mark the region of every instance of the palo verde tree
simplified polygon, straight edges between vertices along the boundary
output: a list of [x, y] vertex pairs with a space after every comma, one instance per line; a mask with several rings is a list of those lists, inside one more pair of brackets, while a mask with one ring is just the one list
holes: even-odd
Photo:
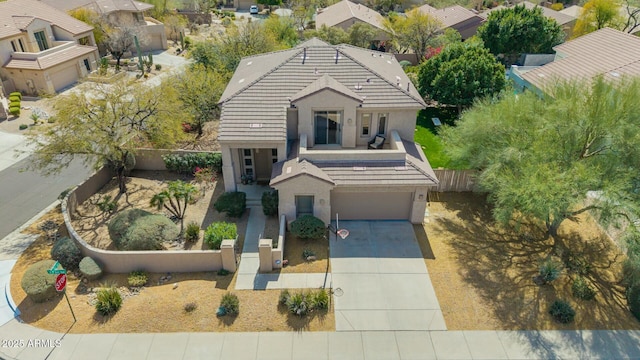
[[590, 0], [584, 4], [582, 11], [576, 21], [573, 31], [573, 37], [575, 38], [606, 27], [610, 27], [618, 29], [622, 29], [624, 26], [623, 16], [621, 14], [621, 4], [616, 0]]
[[[576, 220], [576, 216], [590, 210], [605, 223], [611, 223], [625, 214], [637, 213], [640, 203], [640, 148], [636, 145], [640, 135], [640, 81], [609, 83], [602, 79], [597, 79], [590, 83], [559, 84], [546, 90], [549, 97], [541, 98], [532, 92], [505, 95], [500, 101], [484, 100], [463, 114], [456, 127], [445, 127], [441, 131], [446, 151], [454, 162], [465, 163], [478, 171], [477, 186], [489, 194], [489, 199], [493, 204], [493, 215], [498, 222], [505, 225], [517, 224], [521, 221], [540, 221], [558, 246], [558, 229], [565, 220]], [[598, 194], [587, 202], [587, 192]]]
[[443, 24], [433, 16], [422, 12], [416, 8], [407, 12], [405, 17], [392, 13], [384, 20], [383, 24], [386, 29], [391, 35], [391, 42], [396, 50], [402, 53], [409, 51], [414, 51], [419, 62], [422, 62], [429, 47], [434, 47], [438, 42], [438, 36], [440, 35]]
[[524, 6], [516, 5], [516, 6], [490, 12], [486, 22], [478, 30], [478, 35], [492, 54], [501, 57], [506, 65], [511, 65], [520, 54], [527, 53], [549, 54], [553, 52], [553, 47], [563, 42], [565, 35], [561, 27], [555, 20], [548, 18], [542, 13], [542, 8], [536, 7], [529, 9]]
[[135, 150], [141, 144], [167, 148], [180, 138], [182, 134], [180, 119], [185, 116], [178, 111], [181, 107], [172, 87], [167, 84], [153, 87], [138, 84], [132, 85], [122, 82], [107, 86], [100, 84], [95, 84], [86, 91], [57, 97], [55, 107], [57, 122], [29, 133], [28, 140], [35, 148], [30, 167], [41, 171], [46, 174], [56, 173], [68, 166], [74, 158], [82, 159], [86, 165], [98, 169], [105, 165], [114, 170], [118, 180], [120, 193], [126, 193], [126, 173], [133, 167]]
[[163, 207], [167, 210], [180, 221], [180, 233], [182, 234], [184, 226], [184, 218], [187, 207], [195, 198], [198, 191], [194, 185], [180, 180], [178, 180], [169, 182], [167, 189], [159, 193], [154, 195], [150, 201], [151, 206], [155, 206], [160, 211]]
[[459, 113], [465, 107], [470, 106], [476, 99], [495, 95], [503, 90], [506, 82], [503, 67], [488, 50], [483, 47], [481, 42], [477, 40], [470, 40], [463, 43], [459, 42], [449, 44], [438, 54], [425, 61], [420, 67], [418, 78], [418, 89], [423, 97], [432, 99], [444, 104], [457, 106]]

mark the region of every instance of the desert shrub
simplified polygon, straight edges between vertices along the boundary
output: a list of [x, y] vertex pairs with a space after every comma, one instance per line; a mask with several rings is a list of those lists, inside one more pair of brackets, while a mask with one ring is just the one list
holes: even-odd
[[204, 243], [211, 249], [219, 250], [221, 245], [222, 240], [227, 239], [236, 239], [237, 233], [237, 227], [235, 223], [221, 222], [212, 223], [205, 231], [204, 236]]
[[162, 156], [164, 162], [167, 170], [185, 174], [193, 174], [196, 167], [203, 168], [211, 168], [220, 174], [222, 167], [222, 157], [220, 153], [212, 153], [208, 152], [206, 153], [201, 153], [175, 154], [171, 154]]
[[51, 260], [43, 260], [29, 266], [25, 272], [21, 280], [21, 286], [30, 299], [37, 303], [40, 303], [48, 300], [56, 296], [57, 292], [55, 289], [55, 282], [57, 275], [53, 274], [48, 274], [47, 271], [54, 265], [55, 261]]
[[190, 313], [196, 310], [197, 308], [197, 303], [193, 302], [189, 302], [184, 305], [184, 311], [188, 313]]
[[227, 192], [222, 194], [214, 204], [214, 208], [219, 212], [224, 212], [230, 217], [239, 217], [245, 212], [246, 208], [246, 194], [243, 192]]
[[558, 278], [561, 272], [562, 268], [561, 264], [557, 261], [550, 257], [546, 257], [540, 264], [539, 269], [539, 274], [540, 278], [543, 282], [543, 283], [547, 284], [553, 281]]
[[19, 99], [17, 100], [22, 100], [22, 95], [21, 93], [16, 91], [17, 92], [12, 92], [9, 94], [9, 98], [16, 97]]
[[316, 291], [302, 291], [291, 293], [286, 289], [282, 289], [279, 298], [279, 303], [286, 306], [290, 313], [300, 316], [303, 316], [315, 310], [324, 310], [328, 309], [329, 303], [329, 293], [324, 289], [320, 289]]
[[12, 115], [17, 117], [20, 116], [20, 107], [18, 106], [13, 106], [9, 108], [9, 113]]
[[185, 239], [188, 241], [192, 242], [196, 242], [199, 238], [200, 230], [200, 225], [195, 222], [191, 222], [187, 224], [185, 231]]
[[552, 4], [551, 4], [550, 8], [553, 10], [558, 11], [560, 11], [564, 9], [564, 4], [560, 2]]
[[230, 274], [229, 270], [221, 269], [217, 271], [217, 275], [220, 276], [226, 276]]
[[630, 231], [625, 235], [623, 239], [626, 244], [627, 251], [627, 257], [623, 264], [623, 282], [627, 288], [628, 288], [635, 284], [640, 283], [640, 234], [634, 231]]
[[222, 20], [221, 23], [222, 25], [226, 27], [230, 25], [232, 20], [230, 18], [225, 16]]
[[29, 127], [25, 124], [21, 124], [20, 126], [19, 124], [19, 129], [21, 130], [25, 130]]
[[574, 254], [569, 254], [566, 259], [565, 264], [566, 269], [571, 272], [581, 276], [585, 276], [589, 273], [591, 269], [591, 265], [585, 257]]
[[111, 286], [99, 289], [96, 293], [96, 301], [95, 308], [101, 315], [106, 316], [114, 314], [119, 310], [122, 304], [122, 297], [117, 288]]
[[109, 235], [112, 241], [113, 241], [117, 248], [119, 248], [122, 240], [133, 223], [140, 218], [147, 216], [152, 215], [150, 212], [140, 209], [127, 209], [115, 215], [109, 223], [108, 226]]
[[594, 290], [586, 281], [583, 277], [578, 277], [573, 281], [572, 286], [572, 293], [575, 298], [583, 300], [593, 300], [596, 294]]
[[83, 257], [80, 250], [73, 240], [67, 237], [63, 237], [55, 242], [52, 248], [50, 253], [53, 260], [57, 260], [61, 264], [63, 268], [71, 270], [77, 269], [79, 264]]
[[305, 260], [309, 257], [311, 256], [315, 256], [316, 255], [314, 251], [310, 249], [305, 248], [302, 252], [302, 256]]
[[640, 283], [636, 283], [631, 286], [627, 288], [626, 294], [627, 300], [630, 310], [635, 317], [640, 321]]
[[289, 290], [287, 289], [281, 289], [281, 291], [279, 297], [279, 304], [284, 305], [286, 305], [286, 303], [288, 299], [290, 296]]
[[111, 213], [115, 210], [116, 206], [116, 201], [111, 199], [113, 198], [109, 195], [105, 195], [107, 196], [102, 197], [98, 203], [97, 204], [97, 205], [101, 212], [106, 213]]
[[146, 272], [142, 271], [134, 271], [130, 273], [129, 274], [127, 279], [129, 287], [141, 287], [147, 284], [148, 280], [148, 276]]
[[262, 194], [261, 202], [262, 202], [263, 213], [267, 216], [272, 216], [277, 215], [278, 211], [278, 193], [277, 189], [272, 191], [267, 191]]
[[325, 289], [321, 289], [311, 294], [313, 297], [313, 308], [316, 309], [324, 310], [328, 309], [329, 303], [329, 297], [328, 293]]
[[155, 64], [155, 69], [156, 71], [160, 71], [162, 69], [162, 65], [160, 64]]
[[298, 293], [291, 294], [287, 300], [286, 305], [289, 311], [294, 314], [299, 316], [303, 316], [307, 314], [309, 310], [308, 298], [305, 293], [297, 292]]
[[150, 215], [140, 218], [134, 222], [120, 242], [119, 250], [133, 251], [138, 250], [161, 250], [163, 242], [168, 242], [177, 239], [180, 234], [179, 228], [170, 220], [166, 216], [160, 215]]
[[318, 239], [324, 236], [326, 231], [324, 222], [314, 216], [310, 215], [303, 215], [291, 223], [291, 233], [297, 237], [301, 239]]
[[56, 118], [55, 116], [51, 116], [47, 119], [47, 123], [51, 124], [55, 123], [57, 119]]
[[103, 272], [100, 266], [96, 262], [95, 260], [90, 257], [84, 257], [79, 264], [79, 270], [82, 275], [88, 280], [94, 280], [98, 279], [102, 276]]
[[220, 303], [220, 307], [224, 309], [225, 313], [226, 314], [234, 316], [239, 314], [239, 301], [238, 296], [228, 291], [222, 298]]
[[555, 300], [551, 305], [548, 312], [554, 319], [559, 322], [564, 324], [569, 323], [573, 321], [575, 316], [575, 311], [571, 305], [567, 302], [562, 300]]

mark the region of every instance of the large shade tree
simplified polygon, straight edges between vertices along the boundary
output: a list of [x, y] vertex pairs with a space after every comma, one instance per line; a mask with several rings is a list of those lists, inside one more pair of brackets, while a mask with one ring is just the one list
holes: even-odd
[[442, 52], [430, 58], [421, 65], [418, 76], [418, 89], [423, 97], [432, 99], [444, 104], [457, 106], [459, 111], [464, 107], [471, 105], [475, 99], [495, 95], [504, 89], [506, 81], [503, 67], [488, 50], [483, 47], [480, 41], [471, 40], [464, 43], [452, 43], [446, 46]]
[[497, 56], [503, 57], [504, 64], [511, 65], [521, 53], [537, 53], [548, 54], [553, 53], [553, 47], [563, 42], [565, 35], [561, 27], [556, 21], [545, 16], [539, 6], [529, 9], [524, 6], [516, 5], [516, 6], [490, 12], [486, 22], [478, 30], [478, 34], [490, 52]]
[[384, 21], [383, 25], [391, 35], [391, 42], [396, 50], [402, 53], [412, 51], [416, 56], [419, 62], [423, 60], [428, 48], [438, 45], [438, 36], [441, 34], [442, 24], [438, 19], [429, 14], [421, 12], [417, 7], [407, 12], [405, 17], [393, 13]]
[[[487, 191], [494, 206], [493, 215], [498, 222], [506, 225], [517, 224], [519, 220], [539, 221], [554, 240], [558, 239], [558, 228], [566, 220], [575, 220], [578, 214], [591, 210], [606, 223], [626, 214], [637, 213], [640, 202], [640, 147], [636, 146], [640, 138], [640, 81], [611, 84], [598, 78], [591, 83], [560, 84], [548, 89], [549, 97], [541, 98], [532, 92], [517, 95], [509, 94], [499, 101], [483, 101], [464, 114], [455, 127], [446, 127], [441, 131], [448, 153], [454, 161], [465, 163], [478, 171], [477, 184], [481, 190]], [[598, 195], [587, 201], [587, 194], [591, 191]]]
[[47, 174], [56, 173], [68, 166], [74, 158], [81, 158], [86, 165], [97, 169], [105, 165], [113, 169], [118, 180], [120, 193], [126, 192], [126, 174], [133, 166], [135, 159], [135, 149], [142, 145], [151, 145], [163, 148], [170, 146], [180, 138], [182, 132], [180, 123], [184, 116], [180, 111], [181, 107], [172, 86], [165, 84], [155, 87], [117, 83], [109, 86], [96, 84], [84, 92], [75, 92], [57, 98], [55, 106], [56, 122], [50, 126], [39, 128], [28, 135], [30, 143], [36, 145], [30, 166]]

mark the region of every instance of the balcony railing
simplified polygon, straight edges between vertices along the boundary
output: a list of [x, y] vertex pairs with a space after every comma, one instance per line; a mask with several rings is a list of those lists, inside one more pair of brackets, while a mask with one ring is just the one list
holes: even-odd
[[13, 59], [28, 60], [35, 60], [42, 57], [55, 53], [74, 46], [77, 43], [74, 41], [54, 41], [53, 44], [54, 46], [46, 50], [38, 52], [15, 52], [11, 55]]
[[305, 159], [309, 161], [338, 161], [342, 160], [361, 161], [390, 161], [388, 160], [404, 161], [406, 157], [406, 151], [399, 135], [396, 130], [392, 130], [386, 140], [389, 145], [389, 149], [354, 149], [350, 148], [334, 149], [328, 149], [308, 148], [307, 143], [307, 134], [300, 135], [298, 154], [300, 160]]

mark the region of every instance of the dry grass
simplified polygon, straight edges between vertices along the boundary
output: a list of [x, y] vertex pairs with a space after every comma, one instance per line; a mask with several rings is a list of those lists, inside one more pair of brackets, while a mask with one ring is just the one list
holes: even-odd
[[[422, 227], [416, 225], [416, 233], [424, 255], [426, 264], [449, 330], [523, 329], [640, 329], [640, 324], [628, 311], [623, 288], [620, 284], [620, 267], [623, 257], [619, 249], [606, 237], [588, 214], [581, 216], [578, 223], [567, 221], [559, 228], [562, 242], [554, 248], [551, 239], [545, 239], [544, 233], [537, 225], [525, 224], [521, 230], [524, 236], [497, 227], [492, 220], [490, 209], [482, 195], [463, 193], [445, 193], [429, 205], [429, 222]], [[539, 286], [533, 283], [533, 277], [537, 275], [540, 260], [549, 255], [566, 258], [569, 251], [584, 258], [591, 266], [585, 279], [598, 291], [595, 301], [576, 300], [571, 293], [571, 284], [576, 275], [564, 269], [560, 278], [550, 285]], [[549, 304], [557, 298], [567, 300], [573, 305], [577, 313], [574, 323], [566, 325], [555, 323], [547, 313]]]
[[[287, 231], [285, 240], [284, 259], [288, 260], [289, 264], [280, 271], [283, 273], [323, 273], [330, 270], [329, 265], [329, 243], [326, 238], [311, 240], [301, 240]], [[305, 249], [312, 251], [316, 257], [316, 261], [307, 261], [303, 258], [302, 254]]]

